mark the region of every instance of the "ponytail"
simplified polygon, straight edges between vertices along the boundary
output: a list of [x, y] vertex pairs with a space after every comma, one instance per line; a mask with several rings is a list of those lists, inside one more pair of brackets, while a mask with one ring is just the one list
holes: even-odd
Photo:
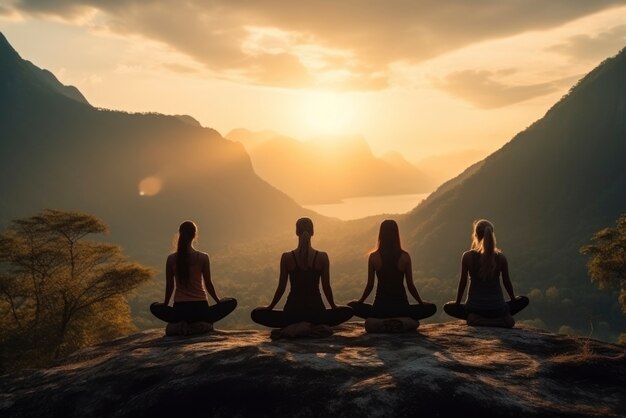
[[296, 234], [299, 239], [298, 249], [300, 265], [304, 268], [308, 268], [309, 249], [311, 245], [311, 238], [314, 232], [312, 219], [308, 218], [299, 218], [296, 223]]
[[480, 271], [483, 278], [490, 278], [493, 274], [496, 267], [495, 258], [495, 237], [492, 226], [485, 227], [482, 243], [481, 262], [481, 267]]
[[177, 244], [176, 261], [176, 276], [182, 285], [186, 285], [189, 280], [189, 252], [188, 250], [189, 246], [195, 238], [197, 229], [195, 224], [190, 221], [184, 221], [179, 228], [179, 235]]
[[493, 276], [496, 269], [496, 253], [500, 251], [496, 248], [496, 239], [493, 224], [487, 220], [482, 220], [474, 221], [474, 231], [472, 244], [471, 248], [480, 254], [480, 276], [484, 279], [490, 278]]

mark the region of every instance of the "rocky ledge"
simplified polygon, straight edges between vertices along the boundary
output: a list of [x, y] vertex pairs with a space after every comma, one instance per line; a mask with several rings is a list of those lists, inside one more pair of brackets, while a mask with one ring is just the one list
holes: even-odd
[[468, 327], [460, 322], [422, 325], [417, 332], [389, 335], [364, 333], [361, 323], [351, 323], [337, 328], [335, 334], [329, 338], [271, 341], [267, 331], [220, 331], [193, 337], [165, 337], [162, 330], [150, 330], [77, 352], [50, 369], [32, 370], [0, 377], [0, 417], [51, 417], [270, 416], [447, 416], [460, 414], [464, 416], [626, 416], [626, 350], [623, 346], [553, 334], [530, 328], [505, 329]]

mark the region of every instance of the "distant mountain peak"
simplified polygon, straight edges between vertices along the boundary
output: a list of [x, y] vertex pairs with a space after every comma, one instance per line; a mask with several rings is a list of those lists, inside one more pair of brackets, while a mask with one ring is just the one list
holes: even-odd
[[14, 48], [11, 46], [7, 39], [1, 31], [0, 34], [0, 56], [4, 56], [6, 54], [18, 55]]
[[86, 98], [76, 87], [62, 84], [50, 71], [37, 67], [29, 61], [23, 59], [11, 45], [5, 36], [0, 31], [0, 81], [3, 85], [0, 88], [0, 101], [5, 94], [14, 94], [19, 90], [21, 94], [38, 94], [34, 91], [43, 92], [54, 93], [62, 95], [77, 102], [90, 105]]
[[174, 117], [178, 119], [182, 122], [189, 125], [197, 127], [202, 127], [201, 123], [193, 117], [189, 115], [184, 114], [181, 114], [177, 115], [173, 115]]

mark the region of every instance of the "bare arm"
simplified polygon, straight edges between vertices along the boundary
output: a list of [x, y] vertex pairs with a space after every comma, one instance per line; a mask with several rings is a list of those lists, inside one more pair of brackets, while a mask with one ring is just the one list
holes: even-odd
[[206, 257], [206, 261], [203, 265], [203, 269], [202, 273], [205, 286], [208, 294], [214, 299], [216, 303], [220, 303], [220, 299], [216, 293], [214, 286], [212, 282], [210, 270], [210, 261], [208, 255]]
[[370, 294], [373, 289], [375, 276], [375, 269], [372, 260], [373, 254], [370, 254], [368, 261], [368, 272], [367, 283], [365, 288], [361, 297], [358, 301], [359, 303], [363, 303], [367, 298]]
[[329, 259], [327, 253], [320, 253], [322, 259], [323, 265], [321, 277], [322, 287], [327, 300], [332, 309], [337, 308], [337, 305], [335, 304], [330, 284], [329, 263]]
[[500, 253], [501, 260], [502, 266], [502, 278], [503, 284], [509, 296], [510, 300], [514, 300], [515, 296], [512, 284], [510, 278], [508, 268], [508, 262], [504, 254]]
[[463, 254], [461, 266], [461, 273], [457, 291], [456, 304], [460, 304], [465, 291], [467, 285], [468, 275], [468, 265], [467, 258], [470, 256], [467, 252]]
[[165, 296], [164, 305], [168, 305], [174, 290], [174, 279], [175, 265], [174, 258], [170, 256], [167, 258], [165, 271], [166, 273], [166, 281]]
[[280, 262], [280, 269], [278, 286], [276, 290], [273, 298], [271, 302], [267, 307], [269, 309], [273, 309], [280, 300], [285, 291], [287, 283], [288, 276], [287, 261], [287, 255], [286, 253], [282, 255]]
[[410, 256], [408, 253], [404, 253], [402, 257], [404, 266], [403, 270], [405, 275], [406, 285], [409, 292], [415, 299], [419, 304], [423, 304], [423, 301], [420, 296], [414, 283], [412, 273], [412, 264]]

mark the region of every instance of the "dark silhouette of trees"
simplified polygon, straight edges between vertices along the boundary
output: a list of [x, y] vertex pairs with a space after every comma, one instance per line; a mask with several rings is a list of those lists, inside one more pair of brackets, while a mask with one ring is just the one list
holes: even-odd
[[22, 365], [35, 366], [45, 365], [53, 359], [85, 346], [121, 336], [133, 330], [129, 308], [124, 296], [153, 275], [151, 269], [127, 259], [122, 253], [120, 247], [102, 242], [88, 240], [87, 235], [105, 233], [108, 227], [98, 218], [87, 214], [47, 209], [37, 215], [12, 221], [7, 230], [0, 234], [0, 322], [1, 360], [0, 369], [8, 370]]

